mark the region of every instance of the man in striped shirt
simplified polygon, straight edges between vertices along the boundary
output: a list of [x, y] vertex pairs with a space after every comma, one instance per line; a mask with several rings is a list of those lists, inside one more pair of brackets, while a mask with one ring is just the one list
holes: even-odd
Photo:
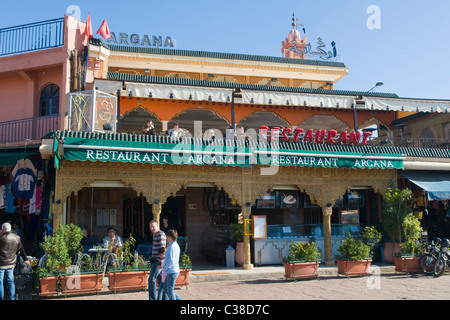
[[161, 247], [166, 247], [166, 236], [164, 232], [160, 230], [158, 221], [152, 220], [149, 224], [149, 228], [153, 235], [152, 249], [151, 264], [151, 270], [148, 279], [149, 300], [157, 300], [156, 280], [158, 281], [158, 285], [161, 285], [161, 269], [157, 267], [161, 262], [159, 259], [159, 254], [158, 252]]

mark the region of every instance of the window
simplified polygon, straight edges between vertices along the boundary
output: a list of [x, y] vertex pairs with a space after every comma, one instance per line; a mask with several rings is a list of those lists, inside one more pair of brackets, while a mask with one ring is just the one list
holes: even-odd
[[433, 132], [429, 129], [425, 129], [420, 136], [420, 147], [425, 148], [435, 147], [435, 139]]
[[41, 90], [39, 109], [39, 116], [45, 116], [57, 114], [59, 113], [59, 87], [54, 84], [50, 84], [43, 88], [42, 92]]

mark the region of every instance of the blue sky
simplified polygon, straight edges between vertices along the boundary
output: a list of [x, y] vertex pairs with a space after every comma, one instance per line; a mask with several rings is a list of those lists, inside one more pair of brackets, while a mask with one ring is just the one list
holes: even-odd
[[[397, 93], [400, 97], [434, 99], [450, 99], [450, 0], [417, 1], [395, 0], [328, 0], [316, 1], [284, 0], [229, 0], [225, 1], [209, 0], [136, 1], [100, 0], [65, 0], [41, 1], [17, 0], [2, 3], [0, 14], [0, 28], [61, 17], [66, 13], [77, 15], [84, 21], [90, 12], [94, 33], [105, 18], [111, 31], [132, 34], [169, 36], [176, 41], [178, 49], [248, 54], [281, 57], [281, 41], [285, 39], [291, 29], [291, 20], [293, 12], [306, 29], [306, 35], [313, 48], [320, 36], [330, 50], [332, 41], [336, 42], [338, 52], [349, 70], [349, 74], [335, 85], [335, 89], [366, 91], [373, 87], [377, 81], [385, 84], [375, 91]], [[366, 12], [370, 5], [376, 5], [379, 9], [379, 19], [373, 20], [374, 11]], [[376, 25], [380, 29], [370, 29], [367, 25], [368, 20]], [[79, 8], [79, 12], [68, 10], [73, 4]]]

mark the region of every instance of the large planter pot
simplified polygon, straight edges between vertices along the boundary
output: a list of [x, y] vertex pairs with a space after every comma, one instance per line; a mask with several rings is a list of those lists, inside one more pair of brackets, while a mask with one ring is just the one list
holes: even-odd
[[396, 243], [388, 242], [386, 244], [385, 242], [384, 254], [384, 258], [385, 262], [389, 264], [393, 264], [394, 263], [393, 254], [395, 254], [400, 253], [401, 249], [400, 247], [400, 243]]
[[320, 262], [318, 261], [314, 261], [312, 262], [305, 262], [287, 263], [283, 263], [285, 270], [285, 279], [305, 279], [316, 278], [318, 275], [318, 269]]
[[355, 261], [351, 260], [337, 260], [338, 272], [338, 274], [345, 275], [366, 275], [369, 273], [372, 260], [368, 259], [366, 260], [359, 260]]
[[176, 280], [175, 285], [176, 286], [190, 285], [189, 284], [189, 277], [191, 269], [180, 269], [180, 272]]
[[393, 257], [394, 262], [395, 266], [395, 270], [396, 272], [415, 273], [421, 273], [421, 270], [419, 262], [420, 262], [420, 257]]
[[95, 292], [98, 292], [102, 290], [103, 273], [97, 273], [93, 274], [85, 274], [65, 275], [61, 280], [62, 293], [67, 294]]
[[147, 287], [147, 282], [149, 271], [145, 270], [140, 271], [129, 271], [123, 272], [121, 271], [117, 272], [111, 271], [107, 273], [109, 279], [109, 284], [108, 288], [112, 291], [123, 290], [139, 290], [143, 289]]
[[[50, 276], [52, 277], [39, 278], [40, 286], [40, 296], [49, 296], [58, 294], [57, 289], [57, 285], [58, 277], [56, 276]], [[63, 281], [62, 278], [61, 281]]]
[[242, 266], [244, 263], [244, 243], [242, 242], [237, 242], [236, 244], [236, 248], [235, 257], [236, 263], [238, 266]]

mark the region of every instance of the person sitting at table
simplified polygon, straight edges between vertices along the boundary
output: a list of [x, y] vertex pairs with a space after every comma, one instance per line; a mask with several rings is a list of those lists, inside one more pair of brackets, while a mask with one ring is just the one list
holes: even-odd
[[115, 252], [117, 248], [123, 246], [123, 242], [122, 238], [118, 235], [117, 234], [117, 229], [110, 227], [108, 230], [108, 234], [107, 236], [103, 238], [103, 243], [106, 247], [110, 248], [111, 252]]
[[89, 230], [88, 232], [88, 229], [84, 228], [83, 230], [82, 228], [83, 237], [81, 241], [81, 244], [84, 246], [93, 246], [101, 242], [99, 240], [93, 233], [93, 230]]

